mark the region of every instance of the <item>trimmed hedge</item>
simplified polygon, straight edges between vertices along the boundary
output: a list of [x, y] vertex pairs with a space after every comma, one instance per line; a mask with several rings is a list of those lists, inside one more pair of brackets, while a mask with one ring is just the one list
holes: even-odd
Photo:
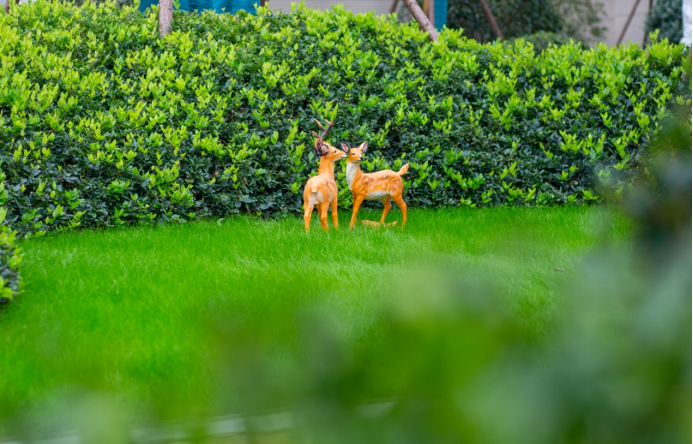
[[[397, 24], [394, 16], [353, 15], [339, 7], [326, 13], [299, 7], [291, 14], [276, 14], [263, 7], [257, 15], [175, 13], [173, 33], [164, 40], [158, 39], [156, 9], [143, 16], [133, 7], [86, 3], [81, 7], [41, 0], [11, 10], [10, 15], [0, 15], [0, 164], [6, 176], [8, 222], [22, 236], [40, 235], [52, 230], [172, 221], [245, 213], [273, 216], [301, 213], [301, 190], [307, 178], [316, 172], [318, 159], [310, 149], [314, 118], [336, 119], [330, 141], [369, 142], [373, 149], [363, 169], [399, 168], [406, 161], [412, 165], [406, 180], [406, 199], [410, 206], [469, 206], [577, 204], [598, 199], [591, 170], [600, 177], [628, 184], [649, 141], [648, 132], [657, 129], [681, 77], [684, 46], [657, 42], [644, 50], [634, 46], [583, 48], [575, 43], [549, 48], [537, 55], [531, 46], [520, 40], [511, 45], [478, 43], [446, 29], [437, 44], [430, 43], [414, 24]], [[338, 166], [341, 206], [350, 206], [351, 198], [344, 179], [345, 164]]]
[[3, 205], [6, 203], [8, 196], [4, 181], [5, 177], [4, 173], [0, 169], [0, 305], [8, 302], [12, 300], [19, 290], [20, 277], [18, 267], [21, 260], [22, 256], [15, 240], [16, 232], [11, 230], [7, 224], [7, 210]]

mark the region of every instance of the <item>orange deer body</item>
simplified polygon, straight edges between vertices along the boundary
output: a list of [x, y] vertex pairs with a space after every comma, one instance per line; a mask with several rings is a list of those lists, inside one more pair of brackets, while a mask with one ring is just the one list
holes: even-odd
[[327, 130], [316, 120], [322, 131], [322, 135], [319, 136], [315, 133], [316, 140], [314, 146], [317, 155], [320, 156], [318, 175], [310, 178], [307, 182], [303, 193], [304, 207], [304, 216], [305, 230], [309, 232], [311, 218], [314, 207], [317, 206], [321, 226], [323, 230], [328, 230], [327, 215], [329, 209], [331, 206], [334, 229], [338, 229], [338, 189], [334, 177], [334, 163], [339, 160], [348, 156], [343, 150], [334, 147], [324, 142], [323, 139], [334, 123], [330, 121]]
[[402, 197], [404, 186], [402, 177], [408, 170], [409, 164], [404, 165], [397, 173], [391, 170], [385, 170], [372, 173], [363, 173], [360, 168], [360, 163], [363, 158], [363, 153], [367, 151], [368, 142], [364, 142], [357, 148], [351, 149], [346, 143], [342, 142], [342, 149], [348, 153], [346, 177], [349, 188], [352, 192], [354, 204], [352, 217], [350, 223], [350, 229], [356, 224], [357, 215], [363, 200], [383, 200], [384, 210], [380, 221], [382, 225], [391, 207], [391, 200], [394, 200], [403, 213], [402, 230], [405, 226], [407, 219], [407, 206]]

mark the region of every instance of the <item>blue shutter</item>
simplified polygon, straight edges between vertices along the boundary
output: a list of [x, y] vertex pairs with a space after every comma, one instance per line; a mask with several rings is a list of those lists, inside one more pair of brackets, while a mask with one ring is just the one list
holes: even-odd
[[213, 5], [212, 0], [188, 0], [189, 4], [189, 11], [196, 11], [201, 12], [205, 10], [210, 10], [215, 9]]
[[240, 11], [238, 10], [243, 10], [254, 15], [256, 12], [255, 4], [259, 5], [261, 0], [233, 0], [233, 7], [231, 11], [233, 13]]
[[[160, 0], [140, 0], [139, 11], [143, 13], [151, 6], [158, 5]], [[174, 5], [174, 10], [186, 11], [190, 11], [189, 0], [179, 0], [179, 8], [176, 10]], [[175, 0], [173, 0], [173, 1], [175, 5]]]
[[441, 30], [447, 21], [447, 17], [448, 1], [446, 0], [435, 0], [434, 7], [435, 21], [435, 25], [436, 29]]
[[234, 0], [213, 0], [213, 4], [215, 12], [218, 13], [231, 13], [233, 9], [234, 4]]

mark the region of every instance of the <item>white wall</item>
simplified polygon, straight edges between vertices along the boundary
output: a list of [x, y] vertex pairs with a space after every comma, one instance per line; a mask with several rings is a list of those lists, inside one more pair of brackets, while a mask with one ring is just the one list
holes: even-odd
[[692, 40], [691, 32], [692, 30], [692, 12], [693, 6], [690, 0], [683, 0], [683, 36], [681, 42], [687, 44], [685, 45], [691, 46]]

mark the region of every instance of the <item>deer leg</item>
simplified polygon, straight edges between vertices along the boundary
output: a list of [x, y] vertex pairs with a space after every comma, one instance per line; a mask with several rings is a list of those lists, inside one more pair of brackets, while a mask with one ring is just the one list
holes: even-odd
[[338, 219], [338, 200], [336, 195], [331, 204], [333, 225], [335, 229], [338, 229], [339, 222]]
[[403, 199], [402, 198], [401, 194], [399, 195], [393, 195], [392, 198], [397, 206], [401, 209], [403, 218], [402, 229], [405, 227], [407, 219], [407, 206]]
[[383, 224], [386, 218], [386, 217], [392, 206], [391, 204], [391, 200], [390, 196], [387, 196], [381, 199], [384, 205], [384, 210], [379, 224]]
[[304, 202], [304, 215], [305, 231], [308, 232], [310, 228], [310, 223], [313, 210], [313, 205], [310, 205], [306, 199]]
[[352, 217], [350, 223], [350, 229], [353, 228], [356, 223], [357, 216], [360, 206], [365, 198], [362, 196], [354, 196], [353, 210]]
[[323, 230], [328, 231], [329, 229], [327, 219], [327, 213], [329, 208], [329, 204], [326, 202], [324, 203], [320, 203], [318, 210], [321, 226]]

